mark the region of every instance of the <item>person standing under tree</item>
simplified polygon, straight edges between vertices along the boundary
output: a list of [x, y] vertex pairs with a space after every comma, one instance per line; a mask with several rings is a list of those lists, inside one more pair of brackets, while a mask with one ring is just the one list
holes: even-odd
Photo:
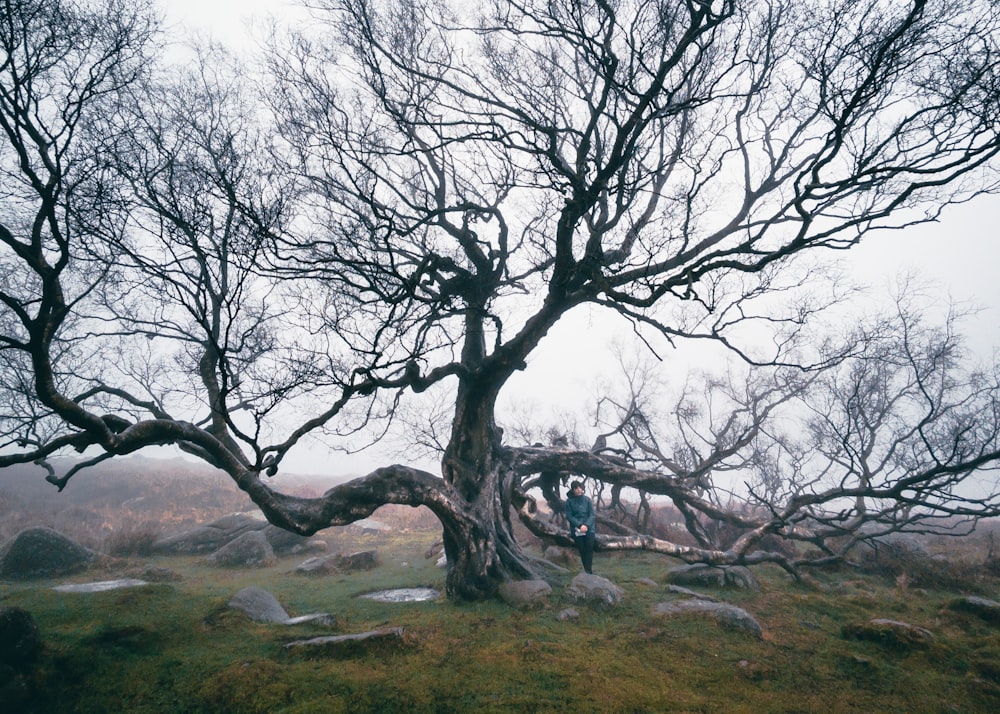
[[584, 494], [583, 483], [574, 480], [571, 484], [571, 489], [566, 501], [565, 514], [570, 524], [571, 532], [581, 557], [585, 573], [592, 574], [592, 563], [595, 541], [596, 514], [592, 501]]

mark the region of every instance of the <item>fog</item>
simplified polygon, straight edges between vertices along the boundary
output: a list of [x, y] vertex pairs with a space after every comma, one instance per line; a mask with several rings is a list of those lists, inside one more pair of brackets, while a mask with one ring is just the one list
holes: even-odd
[[[859, 311], [885, 304], [900, 276], [911, 274], [924, 284], [927, 304], [944, 307], [951, 302], [979, 310], [962, 324], [969, 346], [978, 359], [989, 360], [1000, 345], [1000, 291], [993, 271], [1000, 262], [1000, 198], [985, 195], [968, 204], [946, 208], [939, 222], [897, 231], [871, 233], [853, 250], [812, 253], [811, 257], [843, 270], [850, 277], [872, 287], [859, 299]], [[518, 409], [531, 411], [542, 421], [561, 413], [577, 413], [584, 421], [601, 383], [613, 377], [617, 369], [615, 346], [633, 342], [637, 354], [644, 348], [635, 339], [631, 326], [616, 317], [585, 307], [569, 315], [556, 326], [531, 357], [527, 370], [513, 377], [504, 393], [502, 405], [510, 412]], [[250, 54], [265, 46], [269, 16], [281, 23], [303, 17], [307, 10], [288, 0], [167, 0], [161, 4], [167, 25], [178, 39], [193, 33], [203, 40], [209, 37]], [[299, 473], [359, 474], [400, 459], [399, 445], [383, 444], [359, 454], [332, 453], [316, 443], [289, 453], [282, 468]], [[653, 345], [667, 375], [683, 375], [688, 369], [707, 367], [704, 350], [660, 342]], [[436, 471], [434, 460], [420, 457], [415, 465]], [[178, 455], [175, 449], [162, 449], [164, 455]]]

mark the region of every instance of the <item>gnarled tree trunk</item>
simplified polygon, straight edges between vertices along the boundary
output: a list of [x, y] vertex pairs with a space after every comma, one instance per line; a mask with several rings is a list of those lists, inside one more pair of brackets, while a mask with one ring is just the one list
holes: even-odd
[[502, 583], [508, 580], [530, 577], [534, 574], [528, 559], [515, 537], [510, 516], [510, 503], [506, 472], [500, 469], [492, 469], [483, 473], [466, 473], [460, 480], [477, 482], [480, 487], [474, 500], [461, 500], [465, 510], [450, 517], [442, 516], [444, 546], [448, 562], [446, 589], [450, 597], [468, 600], [480, 600], [493, 597]]
[[456, 414], [452, 425], [451, 438], [443, 458], [442, 473], [462, 508], [451, 516], [439, 514], [443, 527], [443, 537], [448, 566], [446, 589], [449, 596], [463, 599], [478, 600], [493, 597], [504, 581], [533, 576], [529, 561], [515, 537], [510, 516], [514, 473], [501, 445], [501, 431], [495, 424], [494, 411], [498, 385], [479, 380], [473, 381], [462, 380], [458, 389]]

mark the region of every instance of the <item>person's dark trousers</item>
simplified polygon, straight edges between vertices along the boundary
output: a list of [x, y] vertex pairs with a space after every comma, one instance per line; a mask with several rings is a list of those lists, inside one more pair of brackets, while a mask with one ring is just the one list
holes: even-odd
[[586, 573], [592, 573], [592, 564], [595, 541], [595, 536], [591, 531], [583, 535], [573, 537], [581, 557], [583, 567]]

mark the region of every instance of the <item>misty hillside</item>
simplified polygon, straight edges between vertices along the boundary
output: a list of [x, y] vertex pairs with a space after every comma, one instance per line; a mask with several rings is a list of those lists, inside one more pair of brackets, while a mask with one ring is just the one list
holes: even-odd
[[[0, 469], [0, 543], [28, 526], [48, 526], [96, 546], [113, 530], [154, 524], [160, 530], [166, 532], [209, 521], [229, 513], [256, 510], [249, 499], [226, 474], [201, 463], [180, 458], [166, 459], [132, 456], [109, 461], [76, 474], [61, 493], [45, 479], [45, 470], [31, 464]], [[351, 478], [343, 476], [327, 478], [281, 474], [272, 481], [284, 492], [306, 496], [318, 495], [334, 484]], [[72, 461], [53, 461], [57, 473], [64, 473]]]

